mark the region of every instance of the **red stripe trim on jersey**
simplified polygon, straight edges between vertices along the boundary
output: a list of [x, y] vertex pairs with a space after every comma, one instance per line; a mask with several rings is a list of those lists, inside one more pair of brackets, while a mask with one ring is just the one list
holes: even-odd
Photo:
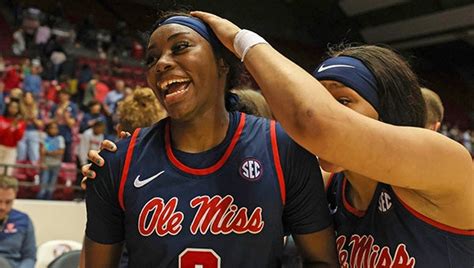
[[129, 169], [133, 154], [136, 139], [140, 131], [140, 128], [137, 128], [134, 132], [131, 138], [127, 151], [121, 178], [120, 183], [119, 189], [118, 196], [119, 203], [122, 210], [125, 210], [124, 201], [123, 199], [125, 184], [127, 180], [128, 174]]
[[245, 114], [241, 113], [239, 124], [230, 143], [224, 154], [219, 161], [217, 161], [214, 165], [207, 168], [199, 169], [189, 167], [184, 164], [177, 159], [173, 153], [170, 140], [170, 130], [169, 123], [166, 124], [165, 129], [165, 142], [166, 152], [168, 157], [174, 166], [185, 172], [190, 174], [203, 176], [211, 174], [215, 172], [221, 168], [226, 162], [230, 156], [238, 141], [243, 130], [245, 123]]
[[346, 189], [347, 179], [345, 178], [343, 178], [343, 182], [342, 197], [344, 207], [351, 213], [358, 217], [362, 217], [365, 215], [366, 211], [359, 210], [356, 208], [355, 208], [347, 201], [346, 196]]
[[336, 173], [331, 173], [329, 178], [327, 182], [326, 183], [325, 188], [326, 193], [328, 189], [332, 182], [334, 178]]
[[420, 213], [401, 200], [401, 198], [393, 191], [395, 195], [400, 202], [412, 215], [426, 223], [432, 226], [441, 230], [455, 234], [464, 235], [474, 236], [474, 230], [464, 230], [449, 226], [442, 223], [436, 221]]
[[270, 123], [270, 128], [271, 142], [274, 161], [274, 162], [276, 169], [278, 181], [280, 189], [281, 198], [282, 200], [282, 204], [285, 205], [286, 201], [286, 187], [283, 173], [281, 165], [278, 147], [277, 140], [276, 129], [276, 125], [275, 121], [272, 120]]

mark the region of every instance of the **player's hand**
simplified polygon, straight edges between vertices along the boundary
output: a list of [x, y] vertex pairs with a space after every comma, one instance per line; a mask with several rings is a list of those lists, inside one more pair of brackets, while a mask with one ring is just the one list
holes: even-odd
[[240, 30], [240, 28], [228, 20], [215, 15], [210, 13], [199, 11], [191, 11], [190, 14], [202, 20], [211, 27], [218, 39], [222, 42], [225, 47], [238, 56], [235, 52], [233, 44], [234, 43], [234, 39], [237, 34]]
[[[105, 149], [111, 152], [115, 152], [117, 150], [117, 146], [113, 142], [108, 140], [104, 140], [101, 144], [100, 149], [99, 151], [94, 150], [90, 150], [88, 153], [88, 159], [100, 167], [104, 166], [104, 160], [99, 154], [101, 150]], [[81, 172], [84, 177], [83, 178], [81, 182], [81, 188], [85, 190], [86, 188], [86, 181], [89, 179], [95, 179], [96, 175], [96, 174], [91, 168], [91, 163], [84, 165], [81, 168]], [[122, 131], [119, 135], [119, 138], [122, 139], [130, 136], [131, 134], [127, 132]]]

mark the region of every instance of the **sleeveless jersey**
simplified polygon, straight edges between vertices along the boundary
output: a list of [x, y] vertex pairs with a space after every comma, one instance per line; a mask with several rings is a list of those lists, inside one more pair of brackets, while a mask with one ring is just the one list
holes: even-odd
[[330, 211], [334, 216], [337, 241], [336, 242], [341, 267], [346, 268], [408, 267], [425, 268], [451, 268], [474, 267], [474, 231], [463, 231], [436, 222], [422, 215], [411, 208], [400, 199], [399, 199], [390, 185], [379, 183], [367, 211], [360, 211], [351, 206], [346, 197], [346, 190], [348, 183], [342, 172], [332, 176], [327, 192]]
[[[102, 177], [97, 179], [113, 181], [107, 187], [118, 187], [117, 193], [113, 193], [111, 198], [106, 198], [108, 211], [94, 212], [89, 207], [101, 205], [89, 196], [88, 214], [87, 236], [96, 242], [109, 243], [124, 239], [128, 250], [130, 267], [278, 267], [281, 255], [285, 228], [297, 229], [292, 219], [285, 216], [284, 209], [287, 187], [280, 161], [275, 122], [239, 113], [230, 113], [230, 119], [234, 129], [228, 133], [223, 143], [207, 152], [196, 154], [181, 152], [172, 148], [169, 127], [166, 119], [152, 128], [135, 131], [125, 152], [118, 153], [123, 160], [118, 161], [114, 168], [122, 169], [121, 174], [110, 179]], [[330, 224], [329, 213], [322, 208], [328, 203], [316, 200], [318, 208], [309, 213], [319, 213], [311, 222], [299, 223], [306, 228], [303, 233], [321, 230]], [[125, 235], [115, 240], [114, 235], [105, 237], [98, 232], [107, 232], [106, 227], [113, 215], [97, 223], [98, 214], [110, 214], [110, 203], [113, 207], [112, 212], [120, 216], [124, 228], [117, 230]], [[311, 166], [311, 173], [318, 172], [315, 158], [303, 157], [301, 168]], [[322, 184], [312, 182], [309, 186], [312, 190], [306, 194], [325, 196]], [[318, 176], [308, 176], [300, 180], [318, 180]], [[100, 195], [108, 195], [95, 186]], [[286, 157], [283, 151], [282, 158]]]

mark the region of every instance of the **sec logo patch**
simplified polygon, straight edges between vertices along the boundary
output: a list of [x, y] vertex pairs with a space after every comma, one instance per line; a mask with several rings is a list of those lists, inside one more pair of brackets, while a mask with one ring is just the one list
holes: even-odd
[[263, 172], [263, 168], [262, 165], [257, 159], [253, 158], [247, 158], [241, 163], [239, 171], [241, 176], [245, 179], [251, 181], [255, 181], [259, 180]]

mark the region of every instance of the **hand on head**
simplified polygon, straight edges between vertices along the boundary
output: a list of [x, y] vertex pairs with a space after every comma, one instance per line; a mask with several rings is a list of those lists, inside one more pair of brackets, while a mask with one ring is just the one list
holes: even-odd
[[241, 29], [237, 26], [228, 20], [215, 15], [210, 13], [199, 11], [193, 11], [189, 13], [195, 17], [199, 18], [209, 25], [217, 37], [223, 44], [224, 46], [232, 52], [237, 55], [234, 48], [234, 39], [237, 34]]

